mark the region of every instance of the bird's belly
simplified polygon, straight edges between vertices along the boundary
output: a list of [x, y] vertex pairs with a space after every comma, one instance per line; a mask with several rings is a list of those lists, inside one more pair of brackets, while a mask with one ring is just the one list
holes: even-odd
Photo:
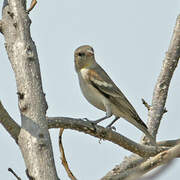
[[103, 101], [105, 97], [99, 93], [97, 89], [92, 86], [91, 84], [89, 85], [84, 86], [80, 83], [81, 90], [83, 94], [89, 103], [93, 105], [97, 108], [101, 110], [106, 111], [104, 105], [103, 106]]
[[122, 109], [118, 109], [120, 108], [118, 107], [113, 104], [111, 104], [112, 112], [112, 114], [116, 116], [117, 117], [124, 117], [124, 113], [120, 110]]

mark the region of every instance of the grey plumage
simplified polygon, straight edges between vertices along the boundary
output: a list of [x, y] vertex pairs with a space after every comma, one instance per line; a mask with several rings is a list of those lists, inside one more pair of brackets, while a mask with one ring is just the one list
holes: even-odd
[[150, 140], [153, 145], [155, 145], [155, 141], [154, 139], [149, 133], [145, 124], [141, 119], [134, 108], [118, 87], [115, 84], [104, 70], [96, 63], [94, 55], [94, 51], [92, 47], [88, 46], [82, 46], [75, 50], [75, 66], [77, 74], [78, 74], [80, 86], [83, 93], [87, 100], [93, 105], [99, 109], [100, 109], [106, 112], [106, 116], [94, 122], [96, 122], [97, 123], [113, 115], [115, 115], [115, 117], [122, 117], [135, 126], [140, 130], [146, 134], [146, 135]]

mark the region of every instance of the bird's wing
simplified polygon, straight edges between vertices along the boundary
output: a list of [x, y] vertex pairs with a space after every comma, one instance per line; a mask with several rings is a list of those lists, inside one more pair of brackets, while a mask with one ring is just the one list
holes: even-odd
[[99, 67], [95, 70], [97, 71], [89, 71], [90, 75], [89, 78], [90, 76], [89, 80], [94, 87], [99, 91], [114, 104], [121, 109], [121, 111], [127, 114], [127, 113], [138, 122], [147, 128], [143, 121], [141, 120], [133, 106], [131, 104], [121, 91], [115, 84], [104, 70], [98, 65]]
[[105, 71], [97, 64], [98, 68], [97, 67], [96, 71], [92, 70], [89, 71], [89, 76], [88, 76], [91, 83], [92, 83], [102, 91], [105, 93], [114, 97], [121, 97], [121, 91], [119, 89], [114, 83]]
[[114, 97], [116, 99], [120, 99], [124, 104], [124, 106], [130, 107], [134, 109], [133, 107], [121, 91], [115, 84], [104, 70], [98, 65], [99, 66], [96, 70], [96, 71], [91, 70], [87, 73], [90, 73], [88, 77], [90, 77], [89, 80], [93, 86], [100, 91], [101, 91], [101, 93], [105, 94], [110, 97]]

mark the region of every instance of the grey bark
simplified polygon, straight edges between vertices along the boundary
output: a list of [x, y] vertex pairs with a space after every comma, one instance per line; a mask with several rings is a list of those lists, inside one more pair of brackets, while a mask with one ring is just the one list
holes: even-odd
[[170, 84], [173, 75], [178, 63], [180, 56], [180, 14], [177, 18], [176, 23], [169, 47], [164, 60], [163, 65], [153, 92], [152, 104], [149, 111], [148, 116], [148, 121], [147, 123], [149, 131], [155, 138], [157, 134], [161, 120], [164, 113], [164, 108], [166, 101]]
[[46, 114], [47, 106], [44, 94], [43, 92], [38, 58], [36, 48], [30, 34], [30, 26], [31, 22], [25, 10], [25, 5], [26, 1], [22, 0], [5, 0], [4, 2], [2, 18], [1, 25], [1, 30], [4, 35], [5, 39], [5, 45], [8, 55], [10, 61], [15, 74], [19, 104], [19, 108], [21, 115], [21, 120], [22, 124], [20, 132], [18, 139], [18, 143], [25, 161], [26, 166], [28, 170], [28, 174], [33, 178], [37, 180], [56, 180], [58, 179], [55, 167], [50, 138], [46, 118]]

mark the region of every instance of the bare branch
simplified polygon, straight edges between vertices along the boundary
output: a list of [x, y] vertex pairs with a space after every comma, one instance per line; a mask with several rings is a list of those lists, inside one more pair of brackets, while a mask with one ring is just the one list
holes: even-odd
[[137, 179], [146, 173], [155, 168], [163, 164], [165, 164], [167, 163], [178, 155], [180, 154], [180, 144], [179, 144], [174, 147], [166, 151], [160, 153], [155, 156], [150, 158], [139, 166], [132, 169], [127, 170], [122, 172], [119, 174], [114, 176], [108, 177], [107, 176], [101, 179], [102, 180], [111, 180], [109, 179], [116, 180], [133, 180]]
[[171, 80], [176, 67], [177, 67], [178, 61], [180, 57], [180, 30], [179, 32], [180, 26], [180, 14], [177, 18], [176, 24], [174, 30], [174, 31], [169, 47], [168, 51], [164, 60], [162, 68], [155, 87], [154, 89], [152, 101], [152, 104], [149, 111], [148, 116], [148, 123], [147, 123], [149, 131], [155, 138], [157, 134], [157, 133], [160, 123], [162, 116], [164, 112], [164, 108], [167, 97], [168, 92], [170, 83]]
[[48, 123], [48, 127], [51, 128], [66, 128], [75, 130], [89, 134], [93, 136], [101, 139], [110, 141], [126, 149], [143, 157], [148, 157], [153, 156], [162, 151], [168, 149], [165, 147], [158, 147], [143, 145], [136, 143], [133, 141], [116, 132], [111, 130], [112, 129], [102, 127], [98, 125], [92, 126], [92, 124], [86, 121], [84, 121], [80, 119], [76, 119], [64, 117], [47, 117]]
[[62, 128], [60, 128], [59, 135], [59, 147], [61, 155], [61, 160], [64, 167], [68, 175], [71, 180], [77, 180], [71, 171], [67, 162], [63, 146], [62, 141], [62, 136], [64, 129]]
[[150, 106], [142, 97], [141, 101], [142, 99], [142, 102], [149, 112], [150, 108]]
[[[180, 14], [177, 18], [177, 19], [170, 45], [165, 59], [163, 63], [163, 66], [156, 84], [153, 95], [152, 104], [148, 113], [148, 128], [150, 133], [151, 133], [155, 138], [159, 127], [160, 121], [164, 112], [164, 108], [166, 100], [170, 82], [173, 74], [178, 62], [180, 55], [180, 30], [179, 32], [180, 26]], [[134, 163], [136, 166], [138, 165], [144, 161], [144, 159], [139, 157], [136, 155], [131, 155], [130, 157], [125, 159], [122, 163], [109, 172], [106, 176], [111, 177], [115, 174], [119, 174], [119, 175], [131, 168], [134, 167]]]
[[11, 65], [15, 74], [17, 88], [18, 94], [18, 100], [21, 117], [22, 128], [21, 129], [18, 138], [18, 143], [22, 153], [27, 168], [30, 176], [37, 180], [44, 179], [58, 180], [57, 173], [55, 167], [54, 160], [48, 127], [46, 119], [46, 115], [47, 105], [43, 91], [38, 57], [36, 48], [35, 44], [32, 40], [30, 33], [30, 27], [31, 21], [28, 16], [25, 10], [26, 0], [9, 0], [11, 1], [4, 0], [4, 3], [2, 17], [3, 32], [5, 39], [5, 45]]
[[[71, 129], [86, 133], [98, 138], [110, 141], [123, 147], [131, 151], [135, 153], [133, 149], [138, 149], [138, 151], [149, 151], [150, 149], [150, 152], [146, 152], [148, 154], [144, 157], [148, 156], [148, 157], [154, 154], [158, 154], [158, 151], [155, 151], [148, 146], [148, 149], [144, 149], [144, 145], [139, 145], [141, 148], [135, 146], [136, 142], [135, 144], [134, 141], [132, 145], [127, 145], [132, 142], [132, 141], [125, 137], [110, 129], [107, 129], [100, 126], [97, 126], [96, 131], [94, 129], [91, 125], [91, 124], [87, 122], [80, 119], [76, 119], [64, 117], [47, 117], [48, 123], [48, 127], [51, 128], [58, 128], [62, 127]], [[15, 140], [17, 143], [19, 133], [20, 131], [20, 126], [12, 119], [3, 106], [1, 102], [0, 103], [0, 122]], [[180, 142], [180, 138], [176, 140], [172, 140], [157, 142], [158, 147], [159, 146], [170, 147], [177, 145], [176, 144]], [[145, 152], [140, 152], [139, 155], [143, 155], [143, 158], [145, 153]], [[159, 152], [165, 149], [163, 148], [164, 149], [159, 149]], [[123, 143], [127, 146], [124, 147]]]
[[12, 170], [14, 169], [8, 168], [8, 171], [12, 173], [17, 179], [17, 180], [21, 180], [21, 178], [17, 176], [17, 174]]
[[163, 173], [167, 170], [168, 170], [169, 167], [173, 165], [174, 160], [169, 161], [167, 164], [166, 164], [161, 167], [155, 172], [145, 177], [140, 178], [140, 180], [157, 180], [158, 177], [162, 175], [163, 175]]
[[18, 138], [20, 131], [21, 128], [20, 127], [10, 116], [6, 110], [3, 106], [0, 100], [0, 122], [3, 126], [13, 138], [16, 142], [17, 144], [18, 142]]
[[[106, 140], [110, 141], [121, 146], [125, 148], [122, 144], [126, 144], [131, 143], [131, 140], [129, 140], [123, 136], [114, 131], [111, 131], [110, 129], [107, 131], [106, 132], [107, 129], [100, 126], [99, 127], [95, 129], [102, 128], [100, 131], [94, 131], [94, 128], [87, 122], [80, 119], [76, 119], [64, 117], [59, 117], [55, 118], [47, 117], [48, 123], [48, 127], [51, 128], [58, 128], [62, 127], [71, 129], [86, 133], [87, 134], [93, 135], [95, 137]], [[15, 140], [17, 143], [19, 133], [20, 131], [20, 127], [10, 116], [3, 106], [1, 102], [0, 103], [0, 122]], [[173, 140], [157, 142], [157, 145], [160, 146], [170, 147], [175, 146], [178, 142], [179, 144], [180, 140], [178, 138], [177, 140]], [[132, 147], [136, 148], [136, 146], [132, 145], [130, 145], [130, 149]], [[150, 156], [152, 154], [154, 153], [150, 152]], [[112, 132], [109, 134], [108, 136], [108, 132]], [[117, 139], [116, 139], [112, 137], [117, 137]], [[148, 149], [144, 149], [145, 152]], [[145, 146], [142, 146], [142, 150], [143, 148]], [[130, 150], [129, 148], [126, 149]], [[107, 134], [106, 136], [104, 135]], [[118, 137], [120, 136], [121, 138]], [[120, 141], [122, 140], [123, 142]], [[156, 153], [158, 152], [153, 152]]]
[[[58, 128], [62, 127], [64, 128], [71, 129], [86, 133], [98, 138], [110, 141], [121, 146], [125, 148], [124, 144], [131, 147], [132, 146], [128, 144], [131, 143], [131, 139], [127, 141], [127, 138], [124, 137], [116, 132], [106, 128], [104, 128], [100, 126], [95, 126], [95, 130], [89, 122], [81, 120], [82, 119], [76, 119], [64, 117], [47, 117], [48, 123], [48, 127], [51, 128]], [[126, 157], [124, 161], [121, 165], [114, 168], [111, 172], [105, 176], [110, 177], [115, 174], [118, 174], [125, 171], [129, 170], [134, 167], [136, 167], [146, 160], [141, 157], [137, 155], [133, 155], [129, 157]], [[180, 140], [178, 139], [176, 140], [172, 140], [157, 142], [157, 145], [171, 147], [177, 145], [177, 144]], [[145, 146], [149, 148], [149, 149], [143, 149], [144, 145], [142, 145], [142, 148], [140, 151], [142, 150], [143, 152], [141, 152], [142, 154], [146, 151], [147, 151], [152, 147], [148, 146]], [[136, 149], [136, 143], [133, 144], [134, 149]], [[179, 158], [180, 154], [177, 154], [177, 158], [178, 156]], [[131, 151], [131, 150], [127, 148], [127, 149]], [[140, 146], [141, 146], [141, 145], [137, 144]]]
[[180, 139], [175, 139], [177, 140], [171, 140], [161, 141], [156, 144], [159, 146], [161, 146], [172, 147], [180, 143]]

